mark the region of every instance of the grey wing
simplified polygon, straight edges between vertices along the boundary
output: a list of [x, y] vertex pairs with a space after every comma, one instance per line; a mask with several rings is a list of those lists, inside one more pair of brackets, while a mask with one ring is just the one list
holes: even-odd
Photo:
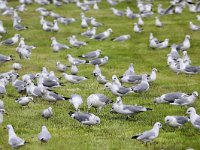
[[59, 84], [57, 82], [50, 80], [44, 80], [43, 85], [49, 87], [57, 86]]
[[198, 116], [194, 122], [194, 126], [195, 125], [200, 127], [200, 116]]
[[104, 33], [101, 33], [99, 34], [94, 37], [95, 39], [99, 39], [99, 40], [104, 38], [105, 37]]
[[49, 95], [55, 99], [58, 100], [62, 100], [64, 98], [60, 95], [56, 94], [52, 92], [50, 92]]
[[90, 52], [86, 54], [85, 55], [86, 58], [91, 58], [96, 57], [96, 53], [94, 52]]
[[74, 117], [74, 118], [80, 122], [84, 121], [88, 121], [90, 116], [92, 116], [88, 113], [76, 113]]
[[8, 45], [12, 45], [13, 44], [13, 40], [12, 39], [8, 39], [4, 41], [2, 41], [2, 44]]
[[14, 137], [10, 139], [10, 143], [11, 143], [13, 147], [19, 145], [19, 144], [24, 142], [24, 140], [19, 137]]
[[136, 92], [140, 92], [145, 91], [148, 87], [148, 85], [143, 83], [144, 84], [140, 84], [134, 87], [133, 90]]
[[198, 72], [200, 71], [200, 67], [198, 66], [187, 66], [185, 69], [185, 71], [190, 72], [195, 72], [193, 73]]
[[101, 94], [97, 94], [98, 97], [101, 102], [107, 102], [109, 100], [105, 95]]
[[176, 119], [179, 124], [183, 124], [189, 121], [190, 120], [186, 117], [180, 116], [175, 116]]
[[33, 93], [37, 96], [42, 96], [42, 94], [40, 88], [36, 87], [36, 89], [35, 87]]
[[21, 86], [25, 86], [26, 84], [26, 83], [20, 80], [18, 80], [15, 84], [14, 86], [16, 87]]
[[6, 89], [4, 87], [0, 86], [0, 94], [5, 94], [6, 93]]
[[182, 93], [178, 92], [173, 92], [175, 93], [170, 93], [166, 94], [164, 100], [171, 102], [174, 102], [174, 100], [180, 98], [182, 95]]
[[163, 14], [166, 15], [167, 14], [174, 9], [175, 6], [174, 5], [170, 5], [164, 12]]
[[176, 48], [177, 50], [181, 50], [182, 46], [183, 48], [183, 43], [179, 44]]
[[83, 80], [83, 77], [75, 76], [71, 77], [73, 78], [73, 80], [79, 81]]
[[19, 24], [17, 24], [13, 27], [17, 30], [20, 31], [20, 30], [24, 30], [25, 28], [25, 27]]
[[124, 105], [123, 110], [128, 110], [134, 113], [143, 112], [144, 111], [144, 107], [140, 106]]
[[120, 88], [116, 91], [121, 94], [125, 94], [131, 90], [129, 88], [119, 87]]
[[181, 105], [189, 103], [188, 102], [188, 101], [187, 97], [182, 97], [179, 99], [175, 99], [174, 103]]
[[153, 136], [154, 138], [155, 134], [155, 131], [154, 133], [151, 129], [150, 131], [147, 131], [141, 134], [138, 138], [138, 139], [143, 140], [151, 140]]
[[116, 37], [113, 41], [124, 41], [126, 39], [122, 36], [118, 36], [120, 37]]
[[141, 81], [142, 77], [140, 76], [136, 76], [138, 75], [134, 76], [129, 76], [128, 82], [132, 82]]
[[94, 59], [96, 60], [92, 60], [91, 63], [91, 64], [96, 65], [97, 64], [101, 64], [101, 59]]

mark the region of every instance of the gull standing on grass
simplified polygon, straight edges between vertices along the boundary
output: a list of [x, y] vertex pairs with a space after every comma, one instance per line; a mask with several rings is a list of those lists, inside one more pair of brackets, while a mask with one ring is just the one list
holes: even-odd
[[114, 102], [108, 98], [103, 94], [91, 94], [87, 99], [88, 111], [89, 111], [91, 107], [97, 108], [99, 112], [100, 112], [103, 107], [105, 107], [105, 105], [112, 103]]
[[134, 23], [133, 31], [136, 33], [140, 33], [144, 30], [137, 24], [139, 23]]
[[157, 74], [156, 76], [156, 72], [157, 72], [159, 71], [155, 68], [153, 68], [151, 74], [152, 75], [147, 75], [147, 80], [148, 82], [152, 82], [156, 80]]
[[199, 31], [200, 30], [200, 26], [193, 24], [190, 20], [189, 25], [190, 29], [194, 31]]
[[17, 43], [19, 39], [20, 35], [19, 34], [15, 34], [13, 37], [0, 42], [0, 46], [1, 45], [11, 46]]
[[98, 48], [97, 50], [89, 52], [85, 54], [83, 54], [77, 57], [87, 58], [91, 59], [98, 58], [100, 56], [101, 52], [100, 48], [99, 50]]
[[79, 111], [79, 108], [80, 106], [83, 102], [82, 97], [80, 95], [76, 94], [72, 94], [69, 100], [69, 101], [73, 106], [75, 109], [75, 111]]
[[1, 54], [0, 55], [0, 64], [3, 63], [13, 60], [12, 55], [8, 56]]
[[96, 77], [100, 74], [101, 74], [101, 70], [99, 66], [100, 65], [95, 65], [95, 69], [93, 70], [92, 75]]
[[162, 126], [161, 123], [157, 122], [156, 122], [151, 130], [146, 131], [142, 133], [140, 133], [136, 135], [135, 135], [131, 138], [134, 139], [140, 140], [144, 142], [150, 142], [156, 138], [157, 138], [159, 134], [159, 130]]
[[96, 34], [96, 27], [93, 27], [91, 30], [90, 27], [88, 27], [88, 28], [85, 32], [81, 33], [81, 35], [86, 37], [90, 38]]
[[109, 29], [108, 29], [105, 31], [96, 35], [92, 36], [91, 39], [94, 39], [102, 41], [103, 40], [107, 39], [113, 31], [112, 30], [110, 27]]
[[165, 25], [160, 21], [159, 17], [155, 17], [155, 26], [159, 27], [163, 27]]
[[49, 108], [43, 110], [42, 113], [42, 117], [43, 117], [48, 120], [53, 114], [52, 108], [51, 107], [47, 107]]
[[53, 52], [59, 52], [61, 50], [69, 49], [69, 46], [62, 44], [58, 42], [57, 42], [55, 37], [51, 37], [51, 41], [52, 41], [51, 45], [53, 50]]
[[22, 106], [28, 106], [29, 102], [33, 101], [34, 103], [33, 98], [34, 97], [21, 97], [15, 100], [17, 101], [14, 101], [18, 103]]
[[132, 90], [136, 93], [140, 93], [145, 92], [149, 90], [149, 84], [147, 80], [147, 76], [148, 75], [144, 74], [143, 73], [141, 83], [137, 85], [132, 87]]
[[100, 124], [100, 119], [99, 117], [94, 115], [95, 114], [90, 113], [76, 112], [71, 112], [71, 110], [68, 114], [70, 115], [70, 117], [80, 122], [81, 124], [90, 126], [93, 125]]
[[76, 58], [73, 57], [69, 54], [68, 53], [66, 57], [71, 65], [73, 64], [76, 65], [85, 64], [86, 62], [86, 60], [83, 60]]
[[46, 126], [42, 126], [41, 132], [38, 134], [38, 140], [45, 143], [49, 141], [51, 137], [51, 135]]
[[0, 19], [0, 34], [4, 34], [7, 33], [7, 32], [3, 25], [3, 23]]
[[20, 63], [13, 63], [12, 67], [14, 70], [18, 70], [22, 69], [22, 67]]
[[78, 69], [77, 65], [73, 64], [71, 66], [71, 73], [70, 71], [71, 75], [77, 75], [78, 73]]
[[48, 102], [52, 102], [56, 103], [57, 101], [61, 101], [69, 99], [68, 98], [63, 96], [63, 95], [58, 94], [52, 91], [44, 90], [40, 93], [42, 94], [42, 98], [48, 101]]
[[104, 65], [108, 62], [109, 58], [110, 57], [106, 56], [102, 58], [97, 58], [93, 60], [89, 61], [89, 64], [102, 66], [103, 65]]
[[22, 146], [26, 144], [27, 142], [23, 139], [22, 139], [16, 135], [14, 130], [12, 126], [13, 125], [7, 125], [8, 133], [9, 139], [8, 137], [8, 141], [9, 145], [13, 148], [12, 149], [21, 147]]
[[67, 81], [74, 84], [76, 83], [80, 83], [80, 82], [88, 79], [88, 78], [81, 76], [74, 75], [70, 75], [66, 73], [62, 73], [62, 75], [66, 81]]
[[122, 42], [127, 40], [131, 38], [131, 36], [129, 35], [121, 35], [121, 36], [111, 39], [113, 41]]
[[182, 51], [187, 50], [190, 48], [190, 35], [186, 35], [184, 41], [178, 45], [177, 45], [176, 49], [179, 50], [184, 50]]
[[196, 112], [195, 108], [191, 107], [189, 109], [188, 107], [186, 114], [189, 114], [190, 116], [190, 121], [192, 125], [196, 128], [200, 129], [200, 117]]
[[61, 72], [65, 72], [68, 68], [69, 66], [63, 64], [59, 61], [57, 61], [56, 64], [56, 69]]
[[128, 68], [123, 75], [123, 77], [127, 75], [134, 75], [135, 73], [133, 63], [130, 63], [129, 67]]
[[190, 121], [191, 120], [187, 117], [181, 116], [166, 116], [164, 120], [165, 120], [165, 123], [172, 127], [180, 127], [184, 125], [186, 123]]
[[117, 100], [116, 101], [113, 105], [111, 110], [110, 111], [111, 113], [114, 112], [121, 114], [127, 115], [127, 119], [128, 118], [132, 115], [139, 113], [149, 111], [147, 110], [152, 110], [151, 108], [147, 108], [142, 106], [126, 105], [123, 104], [121, 97], [117, 97]]

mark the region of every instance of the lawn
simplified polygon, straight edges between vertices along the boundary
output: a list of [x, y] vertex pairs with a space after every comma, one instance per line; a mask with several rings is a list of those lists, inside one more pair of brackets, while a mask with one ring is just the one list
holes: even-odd
[[[178, 130], [164, 125], [164, 118], [168, 115], [185, 115], [187, 108], [174, 106], [167, 104], [163, 104], [155, 105], [152, 99], [165, 93], [179, 91], [190, 93], [194, 91], [200, 92], [200, 78], [199, 74], [190, 77], [184, 74], [178, 75], [170, 70], [166, 63], [167, 59], [167, 55], [170, 51], [170, 47], [162, 50], [148, 48], [149, 34], [151, 31], [159, 40], [170, 39], [170, 44], [182, 42], [186, 34], [191, 35], [191, 48], [187, 51], [190, 57], [193, 65], [200, 65], [199, 52], [200, 42], [200, 31], [194, 32], [189, 29], [189, 21], [191, 20], [196, 24], [200, 24], [196, 19], [196, 14], [189, 12], [187, 6], [184, 10], [182, 14], [162, 16], [160, 18], [166, 25], [162, 28], [155, 27], [154, 22], [154, 17], [158, 16], [157, 11], [157, 5], [162, 2], [164, 9], [169, 5], [169, 1], [160, 0], [156, 0], [153, 5], [153, 10], [155, 14], [151, 17], [143, 19], [145, 23], [143, 32], [139, 34], [133, 32], [133, 24], [138, 19], [130, 19], [126, 17], [118, 17], [113, 15], [107, 2], [103, 0], [101, 1], [98, 12], [92, 9], [84, 14], [89, 17], [93, 16], [100, 22], [104, 24], [102, 27], [97, 28], [97, 34], [111, 27], [113, 32], [110, 38], [103, 41], [97, 41], [83, 37], [79, 34], [84, 31], [80, 26], [81, 21], [80, 16], [81, 10], [73, 4], [63, 4], [60, 8], [53, 5], [43, 6], [66, 17], [74, 17], [77, 21], [68, 25], [59, 24], [60, 29], [57, 33], [47, 32], [43, 31], [39, 23], [39, 13], [34, 10], [40, 6], [36, 3], [27, 6], [27, 11], [19, 14], [23, 19], [22, 24], [30, 28], [23, 31], [15, 31], [12, 26], [12, 22], [10, 16], [0, 16], [8, 32], [7, 34], [3, 35], [3, 39], [7, 39], [17, 33], [24, 37], [27, 44], [34, 45], [38, 48], [33, 50], [30, 60], [21, 60], [15, 50], [17, 45], [10, 47], [0, 46], [0, 54], [13, 55], [15, 60], [4, 64], [0, 64], [0, 73], [6, 72], [10, 70], [13, 63], [17, 62], [22, 64], [22, 69], [17, 72], [21, 76], [27, 73], [36, 73], [40, 72], [42, 67], [46, 67], [50, 71], [54, 71], [59, 78], [62, 74], [57, 71], [55, 65], [58, 60], [64, 63], [69, 64], [66, 58], [67, 53], [75, 57], [87, 52], [99, 49], [103, 51], [102, 56], [109, 56], [109, 61], [106, 65], [101, 67], [102, 72], [110, 82], [113, 75], [121, 76], [128, 67], [130, 63], [134, 64], [136, 74], [150, 73], [152, 68], [157, 68], [159, 71], [156, 81], [152, 83], [148, 92], [141, 94], [131, 94], [123, 97], [123, 104], [141, 105], [152, 108], [152, 111], [147, 112], [135, 115], [132, 119], [126, 120], [126, 116], [110, 113], [111, 105], [107, 106], [98, 114], [93, 108], [90, 112], [99, 116], [101, 120], [100, 125], [90, 127], [82, 125], [68, 116], [68, 112], [74, 110], [68, 101], [60, 101], [55, 104], [50, 103], [40, 98], [35, 98], [36, 103], [30, 103], [30, 108], [26, 107], [21, 107], [14, 101], [21, 96], [10, 83], [7, 87], [7, 94], [3, 99], [8, 115], [4, 115], [4, 122], [0, 126], [0, 146], [3, 150], [9, 149], [8, 140], [8, 132], [5, 128], [7, 124], [12, 124], [15, 130], [16, 134], [30, 143], [20, 148], [26, 150], [39, 150], [72, 149], [76, 150], [81, 149], [140, 149], [185, 149], [190, 148], [199, 149], [199, 143], [200, 131], [196, 129], [189, 122]], [[67, 97], [73, 94], [80, 94], [83, 98], [83, 104], [80, 111], [87, 112], [87, 97], [91, 94], [96, 93], [100, 93], [104, 94], [115, 101], [116, 97], [110, 92], [104, 89], [104, 85], [98, 85], [97, 80], [90, 75], [95, 66], [89, 65], [80, 65], [78, 75], [89, 77], [89, 80], [76, 84], [65, 83], [65, 87], [60, 87], [53, 89], [57, 92]], [[52, 53], [50, 37], [55, 36], [59, 42], [69, 45], [67, 38], [72, 35], [76, 35], [78, 39], [88, 42], [88, 45], [80, 48], [73, 48], [56, 53]], [[132, 135], [151, 129], [153, 124], [158, 121], [163, 124], [159, 137], [151, 144], [147, 146], [139, 141], [131, 139]], [[52, 137], [48, 143], [42, 144], [38, 141], [37, 136], [41, 129], [41, 125], [46, 125]], [[128, 5], [134, 12], [137, 12], [136, 2], [132, 0], [129, 2], [122, 2], [113, 7], [124, 11]], [[123, 34], [130, 34], [132, 39], [121, 43], [113, 42], [109, 39]], [[53, 108], [54, 115], [48, 121], [41, 117], [42, 110], [50, 106]], [[199, 98], [193, 105], [200, 115], [200, 103]], [[8, 5], [14, 7], [18, 5], [18, 1], [11, 0]], [[52, 21], [51, 17], [45, 19]], [[63, 78], [61, 81], [65, 82]], [[127, 84], [126, 86], [132, 86]]]

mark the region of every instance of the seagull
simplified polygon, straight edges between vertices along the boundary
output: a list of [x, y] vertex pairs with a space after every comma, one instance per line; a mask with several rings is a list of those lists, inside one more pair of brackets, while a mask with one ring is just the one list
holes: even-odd
[[170, 92], [172, 93], [168, 93], [161, 95], [161, 96], [154, 99], [154, 103], [159, 103], [157, 104], [162, 103], [172, 103], [176, 100], [174, 99], [178, 99], [187, 95], [187, 94], [180, 92]]
[[88, 58], [92, 59], [97, 58], [100, 56], [101, 52], [100, 48], [99, 50], [98, 48], [97, 50], [89, 52], [85, 54], [83, 54], [77, 57]]
[[13, 63], [12, 68], [15, 70], [20, 70], [22, 68], [21, 64], [17, 63]]
[[144, 74], [143, 73], [141, 83], [137, 85], [132, 87], [132, 89], [135, 93], [139, 93], [144, 92], [149, 90], [149, 84], [147, 80], [147, 76], [148, 75]]
[[52, 27], [51, 30], [51, 31], [56, 32], [60, 31], [59, 30], [59, 28], [57, 20], [52, 21], [54, 22]]
[[160, 21], [159, 17], [155, 17], [156, 21], [155, 19], [155, 26], [159, 27], [163, 27], [165, 25]]
[[139, 26], [143, 26], [144, 25], [144, 21], [143, 21], [141, 16], [139, 16], [138, 19], [138, 24]]
[[111, 9], [114, 15], [119, 16], [124, 16], [125, 14], [125, 12], [118, 10], [115, 8], [111, 7], [110, 9]]
[[96, 19], [92, 17], [91, 20], [91, 22], [90, 22], [93, 27], [99, 27], [103, 25], [102, 23], [96, 21]]
[[185, 105], [189, 105], [193, 104], [198, 96], [198, 92], [196, 91], [195, 91], [190, 95], [186, 95], [182, 97], [178, 98], [180, 99], [175, 99], [173, 103], [171, 103], [169, 104], [176, 105], [181, 105], [181, 106]]
[[67, 81], [74, 84], [76, 83], [80, 83], [80, 82], [88, 79], [88, 78], [81, 76], [74, 75], [70, 75], [66, 73], [62, 73], [62, 75], [65, 79]]
[[129, 35], [122, 35], [118, 37], [111, 39], [113, 41], [122, 42], [127, 40], [131, 38], [132, 37], [128, 34]]
[[19, 39], [20, 35], [19, 34], [15, 34], [13, 37], [0, 42], [0, 46], [1, 45], [11, 46], [17, 43]]
[[73, 57], [69, 54], [68, 53], [66, 57], [71, 65], [76, 65], [85, 64], [86, 62], [86, 60], [83, 60], [76, 58]]
[[73, 36], [68, 38], [69, 43], [73, 46], [79, 48], [82, 46], [88, 45], [86, 44], [88, 43], [81, 41], [79, 41], [77, 40], [75, 35], [73, 35]]
[[133, 63], [130, 63], [129, 67], [128, 68], [123, 75], [123, 77], [127, 75], [134, 75], [135, 74], [134, 71], [135, 73]]
[[3, 25], [3, 23], [0, 19], [0, 34], [4, 34], [7, 33], [7, 32]]
[[154, 139], [158, 137], [159, 133], [159, 129], [162, 127], [161, 123], [157, 122], [156, 122], [151, 130], [149, 130], [139, 134], [133, 136], [132, 139], [135, 139], [140, 140], [144, 142], [150, 142]]
[[121, 79], [121, 82], [126, 83], [140, 83], [142, 79], [142, 75], [125, 75], [127, 76], [123, 76]]
[[80, 105], [83, 103], [82, 97], [80, 95], [76, 94], [72, 94], [69, 100], [70, 103], [72, 104], [76, 111], [80, 111], [79, 110]]
[[115, 112], [121, 114], [127, 115], [127, 118], [131, 117], [129, 116], [132, 115], [139, 113], [144, 112], [145, 112], [149, 110], [153, 110], [151, 108], [147, 108], [142, 106], [126, 105], [123, 104], [121, 97], [117, 97], [117, 99], [115, 103], [113, 105], [111, 110], [109, 111], [111, 112]]
[[89, 37], [90, 38], [96, 34], [96, 27], [93, 27], [91, 30], [90, 27], [88, 27], [88, 28], [85, 32], [81, 33], [82, 36]]
[[180, 58], [179, 54], [177, 50], [177, 45], [173, 44], [171, 46], [171, 50], [170, 55], [173, 60], [176, 60]]
[[64, 44], [62, 44], [58, 42], [57, 42], [55, 37], [51, 37], [52, 44], [51, 44], [53, 51], [53, 52], [57, 52], [61, 50], [69, 49], [70, 47]]
[[100, 119], [99, 117], [94, 115], [95, 114], [90, 113], [76, 112], [72, 112], [70, 111], [69, 113], [70, 117], [80, 122], [81, 124], [90, 126], [93, 125], [100, 124]]
[[191, 29], [193, 31], [199, 31], [200, 30], [200, 26], [193, 24], [191, 20], [189, 23], [190, 30]]
[[106, 84], [107, 82], [107, 81], [106, 77], [101, 74], [97, 74], [97, 80], [99, 84]]
[[88, 24], [85, 18], [82, 18], [81, 25], [82, 28], [87, 28], [88, 26]]
[[95, 2], [93, 6], [94, 11], [95, 10], [99, 10], [99, 8], [97, 2]]
[[16, 31], [20, 31], [28, 29], [28, 27], [22, 25], [15, 19], [13, 19], [13, 27]]
[[13, 60], [12, 55], [8, 56], [1, 54], [0, 55], [0, 64]]
[[78, 71], [78, 69], [77, 65], [73, 64], [71, 66], [71, 73], [70, 71], [71, 75], [77, 75]]
[[141, 33], [143, 29], [139, 27], [138, 23], [134, 23], [133, 31], [136, 33]]
[[115, 85], [121, 87], [119, 86], [123, 86], [122, 85], [117, 76], [115, 75], [113, 75], [112, 78], [112, 85]]
[[169, 43], [169, 39], [165, 39], [163, 42], [157, 43], [157, 48], [161, 49], [166, 48], [168, 47]]
[[65, 97], [64, 96], [51, 91], [45, 90], [44, 90], [40, 93], [42, 94], [42, 98], [50, 102], [56, 102], [61, 100], [65, 100], [69, 99]]
[[76, 19], [74, 18], [70, 18], [60, 17], [56, 19], [58, 20], [57, 21], [65, 25], [67, 25], [76, 21]]
[[89, 64], [103, 66], [101, 65], [105, 65], [108, 61], [109, 60], [108, 56], [106, 56], [102, 58], [99, 58], [89, 61]]
[[92, 75], [94, 75], [96, 78], [100, 73], [101, 75], [101, 70], [99, 66], [100, 65], [95, 65], [95, 69], [93, 70]]
[[181, 116], [166, 116], [164, 120], [166, 121], [164, 122], [170, 126], [175, 127], [180, 127], [184, 125], [186, 123], [190, 121], [191, 120], [187, 117]]
[[186, 35], [184, 40], [183, 43], [182, 43], [178, 45], [177, 45], [176, 49], [179, 50], [184, 50], [182, 51], [186, 50], [190, 48], [190, 35]]
[[187, 51], [183, 51], [183, 58], [182, 56], [183, 63], [187, 66], [191, 65], [192, 63], [187, 53]]
[[49, 108], [43, 110], [42, 113], [42, 117], [43, 117], [48, 120], [53, 114], [52, 108], [51, 107], [47, 107]]
[[197, 113], [196, 115], [196, 111], [195, 108], [191, 107], [187, 109], [186, 114], [189, 114], [190, 116], [190, 121], [192, 125], [196, 128], [200, 129], [200, 117]]
[[56, 69], [61, 72], [65, 72], [68, 68], [69, 66], [63, 64], [59, 61], [57, 61], [56, 64]]
[[17, 101], [14, 101], [18, 103], [22, 106], [26, 106], [30, 103], [29, 102], [33, 101], [34, 103], [33, 98], [34, 97], [21, 97], [15, 100]]
[[108, 82], [108, 83], [105, 84], [104, 87], [112, 92], [114, 95], [119, 96], [123, 96], [129, 93], [133, 92], [132, 88], [127, 88], [122, 86], [114, 85], [113, 84]]
[[149, 75], [147, 76], [147, 80], [148, 82], [152, 82], [156, 80], [156, 72], [157, 72], [159, 71], [155, 68], [153, 68], [152, 71], [151, 75]]
[[97, 108], [99, 112], [100, 112], [103, 107], [105, 107], [105, 105], [112, 103], [114, 102], [108, 98], [103, 94], [91, 94], [87, 99], [88, 111], [89, 111], [91, 107]]
[[48, 130], [46, 126], [43, 125], [41, 131], [38, 135], [38, 140], [42, 142], [48, 142], [50, 140], [51, 136], [51, 135]]
[[108, 29], [105, 31], [96, 35], [92, 36], [91, 39], [102, 40], [100, 41], [107, 39], [113, 31], [112, 30], [110, 27], [109, 29]]
[[27, 142], [16, 135], [14, 130], [12, 126], [13, 125], [7, 125], [8, 133], [8, 137], [9, 135], [8, 142], [10, 146], [11, 144], [12, 149], [20, 147], [26, 144]]

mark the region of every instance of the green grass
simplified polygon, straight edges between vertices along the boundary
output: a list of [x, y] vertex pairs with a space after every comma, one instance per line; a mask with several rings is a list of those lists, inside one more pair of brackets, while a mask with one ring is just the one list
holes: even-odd
[[[0, 146], [3, 150], [11, 148], [8, 144], [8, 133], [4, 128], [8, 124], [12, 124], [17, 135], [23, 138], [30, 143], [20, 149], [33, 150], [41, 149], [45, 150], [64, 149], [110, 149], [114, 150], [123, 149], [176, 149], [199, 148], [199, 138], [200, 132], [189, 123], [179, 129], [174, 129], [164, 126], [155, 142], [147, 147], [139, 141], [130, 139], [132, 135], [150, 129], [154, 123], [158, 121], [164, 124], [164, 117], [167, 115], [185, 115], [187, 108], [173, 106], [166, 104], [154, 105], [152, 102], [154, 98], [168, 92], [179, 91], [190, 93], [194, 91], [200, 91], [200, 76], [196, 75], [189, 77], [183, 74], [177, 75], [170, 70], [166, 65], [166, 55], [170, 52], [170, 48], [161, 50], [153, 50], [148, 48], [148, 43], [149, 33], [152, 32], [158, 39], [162, 40], [166, 38], [170, 38], [170, 44], [182, 42], [186, 34], [191, 35], [191, 48], [188, 53], [194, 65], [200, 65], [199, 52], [200, 41], [199, 32], [192, 32], [189, 28], [189, 20], [199, 24], [196, 20], [196, 14], [189, 13], [187, 7], [181, 15], [174, 15], [162, 16], [161, 19], [166, 25], [161, 29], [154, 26], [154, 18], [157, 14], [149, 18], [145, 18], [144, 32], [137, 34], [132, 31], [134, 22], [138, 19], [133, 20], [123, 17], [117, 17], [113, 15], [107, 3], [103, 1], [99, 6], [100, 10], [86, 12], [86, 16], [93, 16], [105, 25], [97, 29], [98, 33], [112, 27], [113, 31], [112, 38], [124, 34], [129, 34], [133, 37], [128, 41], [121, 43], [110, 42], [110, 39], [100, 42], [81, 37], [79, 33], [85, 30], [80, 28], [80, 10], [73, 4], [64, 5], [58, 8], [52, 5], [44, 6], [64, 16], [77, 18], [77, 22], [66, 26], [59, 23], [60, 29], [58, 33], [43, 32], [39, 24], [39, 13], [34, 11], [39, 5], [35, 4], [27, 6], [28, 12], [18, 14], [23, 18], [22, 24], [30, 28], [26, 31], [17, 32], [24, 37], [26, 43], [37, 46], [37, 48], [32, 51], [31, 60], [20, 60], [15, 50], [16, 46], [8, 47], [0, 46], [0, 54], [14, 55], [15, 61], [0, 65], [0, 72], [6, 72], [11, 69], [12, 63], [17, 62], [21, 63], [24, 68], [18, 72], [21, 76], [26, 73], [38, 73], [44, 65], [49, 71], [54, 70], [57, 76], [61, 75], [55, 68], [56, 61], [59, 60], [64, 63], [68, 63], [65, 58], [67, 54], [71, 54], [76, 57], [83, 53], [102, 48], [103, 56], [107, 55], [110, 59], [107, 65], [101, 67], [103, 73], [109, 80], [113, 74], [120, 76], [128, 67], [130, 63], [134, 63], [135, 71], [137, 74], [146, 73], [150, 73], [153, 66], [159, 70], [157, 79], [151, 86], [149, 91], [143, 94], [132, 94], [124, 97], [122, 101], [126, 104], [137, 104], [152, 108], [153, 112], [142, 113], [135, 116], [134, 119], [126, 120], [126, 117], [118, 114], [109, 114], [111, 106], [107, 106], [98, 115], [101, 119], [101, 124], [96, 126], [90, 127], [81, 125], [76, 121], [70, 118], [67, 113], [74, 108], [66, 101], [51, 104], [41, 98], [37, 98], [35, 104], [30, 104], [30, 108], [21, 108], [18, 104], [13, 101], [20, 96], [10, 83], [7, 87], [8, 94], [3, 98], [8, 116], [4, 115], [4, 121], [0, 128]], [[91, 93], [103, 93], [115, 101], [116, 97], [109, 92], [104, 90], [104, 86], [99, 86], [95, 80], [90, 74], [94, 67], [89, 65], [83, 65], [79, 67], [79, 75], [91, 77], [88, 81], [75, 85], [68, 83], [62, 88], [55, 88], [57, 92], [66, 96], [76, 93], [82, 95], [84, 103], [81, 108], [82, 112], [87, 110], [86, 99]], [[85, 41], [90, 41], [88, 45], [79, 49], [73, 48], [69, 50], [53, 53], [50, 47], [50, 37], [55, 36], [59, 42], [68, 44], [66, 38], [74, 34], [77, 35], [77, 38]], [[41, 145], [37, 138], [42, 125], [46, 125], [52, 135], [52, 139], [48, 143]], [[0, 17], [8, 31], [8, 34], [4, 35], [3, 39], [13, 36], [16, 32], [12, 27], [11, 17], [5, 16]], [[54, 116], [47, 121], [41, 117], [42, 110], [50, 106], [53, 108]], [[129, 3], [123, 2], [116, 6], [116, 8], [123, 10], [128, 6], [136, 12], [136, 4], [133, 0]], [[157, 11], [157, 3], [162, 3], [164, 8], [168, 6], [168, 1], [158, 0], [154, 3], [154, 11]], [[200, 103], [197, 99], [194, 106], [200, 114]], [[18, 5], [18, 1], [11, 1], [8, 5], [13, 6]], [[91, 112], [97, 114], [93, 108]]]

